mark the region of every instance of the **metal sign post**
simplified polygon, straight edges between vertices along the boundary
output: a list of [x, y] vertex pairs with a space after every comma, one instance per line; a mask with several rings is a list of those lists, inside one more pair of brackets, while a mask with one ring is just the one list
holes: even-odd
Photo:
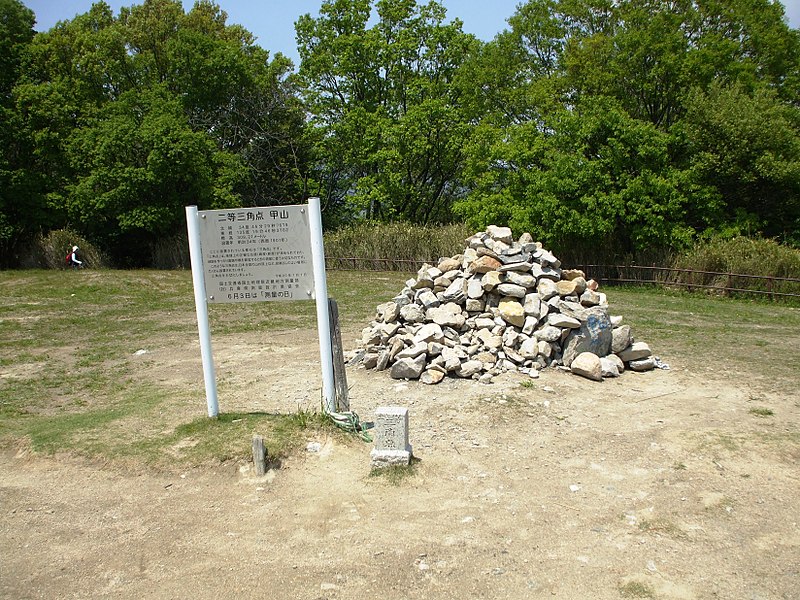
[[215, 373], [212, 351], [205, 286], [203, 263], [201, 250], [200, 231], [198, 211], [196, 206], [190, 206], [185, 208], [186, 214], [194, 292], [199, 334], [208, 413], [208, 417], [216, 417], [219, 412]]
[[334, 393], [334, 375], [326, 274], [320, 201], [318, 197], [309, 198], [311, 242], [312, 259], [314, 274], [315, 295], [322, 374], [322, 395], [324, 413], [336, 412]]

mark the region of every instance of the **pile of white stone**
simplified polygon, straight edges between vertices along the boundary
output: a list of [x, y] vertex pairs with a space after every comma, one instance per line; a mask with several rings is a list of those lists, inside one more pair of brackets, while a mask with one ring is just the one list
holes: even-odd
[[652, 370], [656, 363], [647, 344], [634, 341], [630, 326], [622, 324], [622, 317], [609, 315], [606, 295], [597, 291], [598, 285], [579, 270], [562, 270], [560, 261], [526, 233], [514, 242], [510, 228], [492, 226], [469, 238], [463, 254], [439, 260], [436, 266], [425, 264], [394, 299], [378, 306], [376, 318], [362, 333], [362, 349], [353, 361], [370, 369], [389, 370], [393, 379], [418, 379], [427, 384], [437, 384], [448, 375], [490, 382], [495, 375], [512, 369], [537, 377], [540, 369], [559, 366], [593, 380], [618, 376], [627, 368], [636, 371]]

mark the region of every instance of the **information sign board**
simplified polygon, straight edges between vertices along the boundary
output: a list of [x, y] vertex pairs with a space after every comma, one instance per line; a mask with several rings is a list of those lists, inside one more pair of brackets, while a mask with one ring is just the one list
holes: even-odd
[[288, 205], [284, 206], [199, 211], [199, 225], [206, 298], [212, 303], [252, 302], [290, 300], [307, 300], [313, 298], [314, 280], [308, 205]]

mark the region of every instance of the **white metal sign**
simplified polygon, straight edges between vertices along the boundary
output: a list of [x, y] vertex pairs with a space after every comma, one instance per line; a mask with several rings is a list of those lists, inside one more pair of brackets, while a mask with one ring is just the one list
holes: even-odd
[[298, 205], [198, 212], [196, 205], [186, 207], [186, 214], [194, 293], [209, 417], [217, 417], [219, 410], [207, 302], [253, 302], [270, 300], [315, 299], [322, 371], [322, 393], [325, 413], [335, 412], [334, 380], [320, 199], [312, 196], [308, 205]]
[[289, 205], [285, 206], [199, 211], [199, 224], [205, 280], [205, 294], [209, 303], [253, 302], [290, 300], [307, 300], [313, 297], [314, 284], [310, 234], [308, 205]]

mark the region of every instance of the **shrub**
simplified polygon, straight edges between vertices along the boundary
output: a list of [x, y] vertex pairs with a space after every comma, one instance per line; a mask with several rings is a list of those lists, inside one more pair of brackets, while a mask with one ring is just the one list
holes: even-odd
[[673, 264], [674, 268], [708, 272], [706, 273], [677, 273], [673, 275], [673, 281], [687, 284], [711, 286], [725, 286], [745, 289], [800, 294], [800, 283], [796, 282], [774, 281], [770, 283], [772, 289], [767, 289], [767, 282], [762, 279], [753, 279], [745, 277], [733, 277], [726, 274], [732, 273], [762, 277], [776, 277], [800, 279], [800, 250], [779, 244], [774, 240], [739, 236], [731, 239], [717, 239], [700, 243], [690, 250], [677, 257]]
[[173, 269], [187, 269], [191, 268], [188, 240], [187, 234], [180, 234], [163, 239], [151, 244], [151, 264], [153, 268], [166, 270]]
[[28, 251], [24, 253], [20, 261], [22, 268], [36, 268], [63, 269], [67, 267], [65, 260], [66, 254], [76, 244], [79, 248], [79, 256], [87, 267], [96, 268], [107, 268], [109, 264], [108, 258], [93, 244], [75, 232], [69, 229], [52, 230], [47, 234], [36, 237], [31, 244]]
[[465, 224], [438, 226], [423, 226], [404, 223], [391, 223], [383, 224], [366, 222], [346, 227], [326, 234], [324, 242], [327, 258], [327, 265], [331, 268], [347, 268], [416, 271], [423, 262], [434, 262], [441, 257], [454, 255], [463, 252], [465, 239], [473, 233]]

